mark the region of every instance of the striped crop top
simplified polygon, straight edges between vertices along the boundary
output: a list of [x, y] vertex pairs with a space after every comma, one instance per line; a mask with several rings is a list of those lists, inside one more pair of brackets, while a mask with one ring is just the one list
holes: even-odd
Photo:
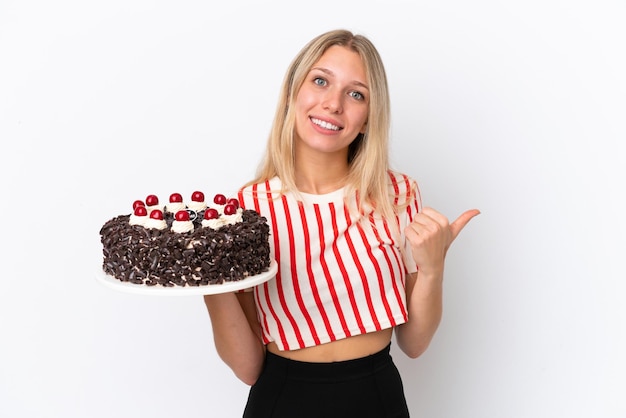
[[270, 226], [270, 249], [279, 266], [276, 278], [255, 287], [253, 291], [265, 345], [273, 340], [280, 350], [292, 350], [321, 344], [352, 336], [394, 327], [407, 321], [405, 289], [405, 274], [417, 271], [408, 242], [404, 236], [404, 229], [422, 204], [417, 183], [406, 175], [389, 171], [390, 189], [396, 203], [407, 206], [395, 215], [396, 227], [372, 216], [359, 214], [349, 208], [354, 207], [355, 197], [344, 199], [344, 189], [321, 195], [281, 193], [281, 181], [277, 178], [241, 189], [238, 196], [243, 207], [255, 210], [267, 218]]

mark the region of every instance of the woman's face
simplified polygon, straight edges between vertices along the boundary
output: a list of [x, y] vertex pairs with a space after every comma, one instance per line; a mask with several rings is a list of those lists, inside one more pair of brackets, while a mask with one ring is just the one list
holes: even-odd
[[349, 144], [361, 133], [365, 132], [369, 106], [369, 90], [367, 85], [365, 68], [359, 55], [345, 47], [332, 45], [312, 67], [298, 93], [294, 103], [296, 114], [295, 130], [298, 149], [321, 153], [347, 153]]

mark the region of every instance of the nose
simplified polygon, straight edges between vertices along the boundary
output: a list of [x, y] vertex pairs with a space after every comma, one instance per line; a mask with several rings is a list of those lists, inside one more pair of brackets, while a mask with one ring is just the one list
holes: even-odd
[[325, 95], [324, 100], [322, 104], [324, 109], [332, 113], [341, 113], [343, 108], [342, 101], [342, 94], [341, 92], [329, 90]]

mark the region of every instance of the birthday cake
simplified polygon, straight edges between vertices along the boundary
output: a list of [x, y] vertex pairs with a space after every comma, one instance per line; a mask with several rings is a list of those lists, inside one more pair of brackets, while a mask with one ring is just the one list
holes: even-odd
[[103, 271], [118, 280], [146, 286], [206, 286], [241, 280], [266, 272], [270, 268], [269, 229], [266, 219], [254, 211], [241, 208], [236, 198], [228, 198], [222, 194], [215, 195], [211, 203], [207, 203], [203, 192], [195, 191], [188, 202], [184, 202], [181, 193], [172, 193], [167, 204], [161, 205], [157, 195], [150, 194], [143, 200], [136, 200], [133, 204], [132, 213], [117, 216], [105, 222], [100, 231], [103, 254]]

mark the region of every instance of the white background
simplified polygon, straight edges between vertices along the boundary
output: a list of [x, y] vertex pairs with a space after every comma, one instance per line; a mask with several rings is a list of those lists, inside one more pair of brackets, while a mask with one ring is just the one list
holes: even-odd
[[238, 417], [248, 391], [217, 358], [202, 297], [160, 297], [123, 294], [104, 287], [94, 280], [102, 260], [98, 230], [109, 217], [128, 212], [131, 202], [150, 193], [232, 192], [252, 176], [265, 144], [282, 76], [290, 60], [310, 38], [329, 29], [346, 28], [371, 37], [387, 65], [393, 105], [393, 166], [418, 179], [425, 203], [453, 218], [469, 207], [483, 212], [470, 223], [449, 252], [445, 288], [445, 317], [430, 349], [417, 360], [406, 359], [394, 346], [393, 353], [404, 379], [412, 416], [435, 418], [626, 417], [626, 288], [623, 262], [625, 250], [626, 34], [624, 1], [361, 1], [184, 1], [112, 0], [104, 2], [2, 0], [0, 7], [1, 266], [0, 309], [0, 417]]

